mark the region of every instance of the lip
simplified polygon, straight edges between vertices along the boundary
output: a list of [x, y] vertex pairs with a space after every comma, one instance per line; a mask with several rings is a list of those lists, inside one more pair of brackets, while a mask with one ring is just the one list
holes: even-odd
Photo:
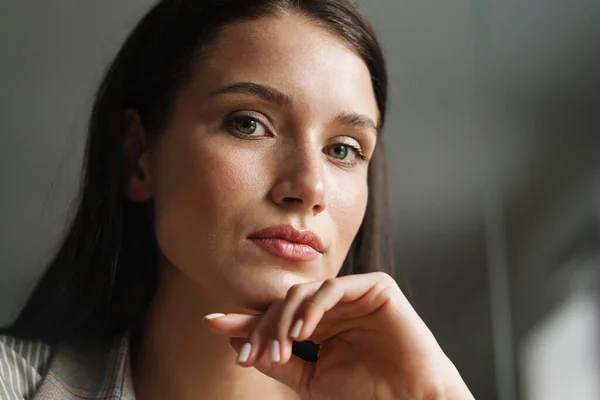
[[279, 225], [269, 227], [248, 236], [248, 239], [263, 249], [275, 255], [291, 261], [308, 261], [316, 259], [323, 251], [324, 247], [320, 238], [313, 232], [309, 230], [299, 230], [290, 225]]

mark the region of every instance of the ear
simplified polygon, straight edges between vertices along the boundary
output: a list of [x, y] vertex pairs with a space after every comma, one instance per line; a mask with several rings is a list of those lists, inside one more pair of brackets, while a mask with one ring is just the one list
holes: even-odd
[[149, 141], [146, 133], [143, 127], [139, 113], [135, 110], [131, 109], [127, 109], [124, 114], [123, 118], [124, 128], [123, 153], [124, 188], [125, 196], [130, 200], [136, 202], [143, 202], [152, 198], [153, 190], [151, 156]]

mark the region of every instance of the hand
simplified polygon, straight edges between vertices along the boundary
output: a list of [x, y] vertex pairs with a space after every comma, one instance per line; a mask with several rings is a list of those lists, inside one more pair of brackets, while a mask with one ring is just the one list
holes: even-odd
[[[445, 355], [431, 332], [417, 314], [392, 278], [383, 272], [342, 277], [292, 286], [284, 300], [273, 302], [263, 315], [230, 314], [223, 316], [207, 316], [204, 320], [211, 330], [218, 334], [229, 336], [231, 345], [238, 353], [238, 364], [247, 367], [252, 367], [292, 388], [304, 399], [317, 400], [331, 399], [356, 400], [372, 399], [457, 400], [474, 399], [453, 364]], [[317, 363], [306, 362], [291, 354], [293, 340], [299, 341], [310, 340], [320, 345]]]

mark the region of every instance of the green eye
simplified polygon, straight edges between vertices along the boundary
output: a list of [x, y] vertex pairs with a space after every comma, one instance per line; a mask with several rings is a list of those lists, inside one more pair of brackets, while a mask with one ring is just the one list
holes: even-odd
[[323, 151], [326, 154], [330, 157], [336, 160], [345, 164], [351, 165], [355, 165], [359, 160], [367, 161], [367, 157], [362, 153], [362, 149], [355, 145], [347, 143], [337, 143], [326, 147]]
[[346, 159], [350, 153], [355, 150], [344, 144], [338, 144], [336, 145], [330, 146], [327, 151], [328, 155], [334, 158], [341, 160], [346, 160]]
[[257, 132], [258, 125], [258, 121], [253, 118], [249, 117], [240, 117], [233, 121], [232, 120], [232, 125], [236, 130], [245, 135], [251, 135]]
[[265, 137], [270, 136], [269, 130], [259, 117], [255, 117], [251, 115], [242, 115], [238, 114], [227, 118], [224, 122], [226, 129], [235, 136], [241, 139], [259, 139]]

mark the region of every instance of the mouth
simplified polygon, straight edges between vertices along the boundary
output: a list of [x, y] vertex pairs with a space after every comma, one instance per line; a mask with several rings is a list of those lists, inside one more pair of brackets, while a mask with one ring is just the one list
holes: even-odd
[[315, 260], [323, 253], [324, 247], [321, 240], [316, 234], [309, 230], [299, 230], [290, 225], [279, 225], [269, 227], [250, 235], [248, 239], [261, 248], [276, 256], [292, 261], [308, 261]]

